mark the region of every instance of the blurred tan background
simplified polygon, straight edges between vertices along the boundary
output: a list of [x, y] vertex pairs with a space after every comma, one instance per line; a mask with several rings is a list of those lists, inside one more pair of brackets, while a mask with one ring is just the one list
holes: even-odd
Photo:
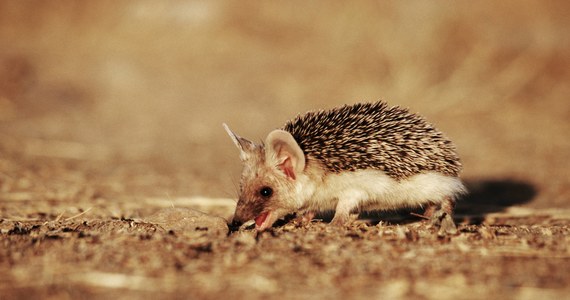
[[[89, 165], [89, 171], [118, 165], [147, 166], [125, 172], [123, 176], [161, 175], [140, 183], [138, 193], [234, 197], [239, 167], [238, 153], [220, 125], [226, 121], [238, 134], [257, 140], [300, 112], [350, 103], [383, 99], [392, 104], [406, 107], [425, 116], [456, 143], [465, 166], [464, 177], [468, 180], [519, 180], [535, 187], [539, 193], [530, 205], [538, 207], [569, 207], [570, 189], [569, 137], [570, 127], [570, 4], [565, 1], [390, 2], [370, 1], [345, 2], [313, 1], [264, 2], [246, 1], [0, 1], [0, 146], [5, 174], [9, 174], [15, 160], [32, 174], [36, 165], [45, 165], [46, 160], [61, 159]], [[112, 176], [102, 171], [93, 177]]]

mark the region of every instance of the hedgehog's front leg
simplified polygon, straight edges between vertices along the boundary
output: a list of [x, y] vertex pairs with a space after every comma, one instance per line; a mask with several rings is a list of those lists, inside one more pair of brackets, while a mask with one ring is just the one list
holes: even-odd
[[297, 213], [297, 216], [294, 221], [299, 224], [304, 225], [310, 224], [316, 214], [316, 212], [314, 211], [305, 211], [307, 212], [303, 212]]
[[335, 214], [330, 224], [337, 226], [343, 226], [348, 224], [350, 220], [350, 214], [353, 210], [357, 208], [363, 196], [360, 192], [356, 191], [349, 191], [340, 195], [335, 211]]

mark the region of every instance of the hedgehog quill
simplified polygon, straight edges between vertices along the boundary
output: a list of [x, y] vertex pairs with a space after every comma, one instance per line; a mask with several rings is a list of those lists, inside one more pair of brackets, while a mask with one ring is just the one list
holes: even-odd
[[328, 110], [311, 111], [287, 122], [282, 128], [271, 131], [263, 143], [258, 144], [237, 135], [224, 124], [226, 130], [239, 150], [243, 168], [241, 175], [239, 197], [233, 219], [236, 225], [253, 219], [259, 232], [270, 227], [279, 219], [293, 212], [305, 220], [311, 220], [317, 212], [334, 211], [332, 225], [346, 225], [350, 220], [350, 214], [365, 211], [424, 207], [426, 217], [451, 219], [456, 201], [466, 190], [459, 177], [462, 166], [452, 142], [422, 117], [398, 106], [390, 107], [384, 102], [346, 105]]

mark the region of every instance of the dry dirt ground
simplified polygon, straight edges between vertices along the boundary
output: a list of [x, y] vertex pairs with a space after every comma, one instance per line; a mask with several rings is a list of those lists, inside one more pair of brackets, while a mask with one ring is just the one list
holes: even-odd
[[[375, 299], [566, 299], [570, 293], [570, 92], [570, 23], [568, 2], [479, 1], [475, 3], [383, 2], [333, 3], [322, 1], [305, 2], [155, 1], [0, 1], [0, 299], [99, 299], [180, 298], [317, 299], [322, 298]], [[421, 113], [456, 142], [465, 168], [462, 176], [471, 192], [457, 206], [458, 234], [439, 234], [437, 229], [406, 211], [367, 214], [346, 228], [331, 228], [324, 217], [307, 225], [284, 221], [262, 235], [248, 229], [228, 232], [224, 222], [232, 216], [240, 169], [237, 151], [220, 126], [225, 121], [238, 133], [255, 140], [301, 111], [379, 98]], [[199, 216], [189, 209], [200, 210], [210, 215]]]

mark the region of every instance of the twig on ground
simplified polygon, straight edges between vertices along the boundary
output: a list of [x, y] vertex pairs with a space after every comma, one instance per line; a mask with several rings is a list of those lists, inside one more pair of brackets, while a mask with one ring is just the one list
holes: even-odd
[[412, 212], [410, 214], [417, 217], [428, 220], [430, 220], [430, 218], [424, 215]]
[[72, 219], [76, 218], [88, 212], [93, 208], [91, 207], [82, 212], [78, 214], [65, 219], [65, 221], [68, 221]]

